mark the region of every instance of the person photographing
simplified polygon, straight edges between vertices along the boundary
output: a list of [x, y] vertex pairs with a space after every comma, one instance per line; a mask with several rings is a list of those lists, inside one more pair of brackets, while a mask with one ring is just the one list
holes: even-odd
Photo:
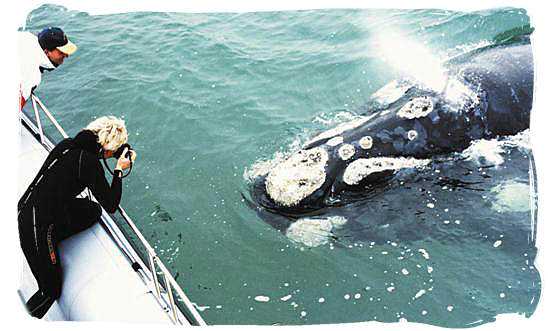
[[[38, 283], [38, 290], [26, 303], [26, 307], [32, 316], [42, 318], [56, 299], [60, 297], [62, 285], [62, 265], [58, 251], [58, 244], [63, 240], [90, 227], [98, 221], [102, 213], [101, 205], [108, 213], [116, 212], [121, 199], [123, 171], [131, 168], [136, 158], [136, 152], [127, 145], [128, 135], [124, 121], [112, 116], [103, 116], [91, 122], [73, 138], [64, 139], [51, 151], [36, 176], [18, 202], [18, 219], [20, 243], [31, 270]], [[119, 156], [110, 185], [99, 160], [111, 158], [115, 155]], [[85, 188], [89, 189], [99, 204], [88, 198], [76, 198]]]

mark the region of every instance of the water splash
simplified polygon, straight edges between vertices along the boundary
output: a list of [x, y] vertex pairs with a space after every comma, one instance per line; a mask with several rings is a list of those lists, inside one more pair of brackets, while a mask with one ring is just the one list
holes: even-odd
[[531, 208], [530, 201], [535, 199], [530, 194], [530, 185], [512, 180], [508, 180], [498, 185], [491, 190], [495, 197], [492, 206], [492, 208], [498, 212], [529, 212]]
[[446, 50], [442, 50], [438, 53], [443, 62], [446, 63], [455, 59], [464, 54], [472, 52], [482, 48], [483, 48], [496, 44], [490, 40], [481, 40], [477, 42], [461, 44], [454, 47]]
[[516, 148], [522, 152], [527, 153], [531, 151], [530, 136], [530, 130], [528, 129], [515, 135], [502, 138], [486, 139], [482, 139], [474, 141], [471, 144], [467, 149], [460, 153], [462, 157], [469, 158], [477, 164], [482, 166], [489, 165], [499, 166], [505, 162], [503, 155], [510, 152], [510, 149]]
[[306, 142], [304, 145], [309, 145], [320, 140], [334, 137], [346, 131], [351, 130], [360, 126], [366, 123], [372, 118], [376, 116], [376, 113], [368, 116], [358, 116], [353, 118], [349, 121], [344, 122], [336, 127], [332, 129], [325, 131]]
[[371, 95], [371, 100], [377, 102], [381, 106], [385, 107], [401, 98], [405, 93], [407, 91], [413, 86], [412, 82], [405, 80], [395, 80], [390, 82], [381, 88]]
[[276, 166], [281, 163], [286, 159], [287, 155], [281, 152], [276, 152], [271, 159], [263, 160], [265, 159], [258, 160], [253, 163], [249, 168], [247, 166], [244, 170], [243, 177], [247, 183], [251, 183], [255, 179], [261, 176], [267, 175], [270, 171], [272, 169]]
[[443, 91], [447, 81], [445, 70], [442, 59], [434, 54], [430, 49], [423, 44], [406, 36], [398, 30], [384, 29], [373, 33], [372, 43], [374, 51], [379, 58], [398, 72], [410, 77], [419, 82], [438, 92]]

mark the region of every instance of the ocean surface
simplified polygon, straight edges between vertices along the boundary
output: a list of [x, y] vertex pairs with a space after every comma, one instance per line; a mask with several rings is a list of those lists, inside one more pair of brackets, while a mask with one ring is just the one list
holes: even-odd
[[[311, 10], [276, 12], [195, 14], [146, 12], [94, 15], [46, 4], [30, 12], [24, 29], [36, 33], [48, 25], [60, 25], [79, 48], [59, 69], [46, 73], [36, 93], [72, 137], [97, 116], [114, 115], [125, 118], [138, 159], [130, 176], [124, 180], [123, 206], [151, 243], [208, 324], [308, 324], [371, 321], [387, 322], [407, 321], [454, 328], [475, 326], [493, 321], [498, 314], [517, 313], [530, 317], [535, 311], [541, 292], [540, 274], [533, 264], [536, 254], [536, 183], [528, 130], [511, 137], [477, 141], [465, 151], [442, 156], [423, 169], [416, 169], [368, 198], [308, 219], [290, 220], [256, 211], [250, 198], [250, 184], [254, 176], [282, 160], [320, 132], [368, 113], [367, 102], [388, 98], [399, 91], [393, 82], [406, 77], [428, 84], [439, 84], [453, 59], [498, 43], [512, 43], [530, 33], [528, 15], [523, 9], [503, 8], [467, 13], [438, 10]], [[271, 224], [279, 221], [293, 224], [285, 231]]]

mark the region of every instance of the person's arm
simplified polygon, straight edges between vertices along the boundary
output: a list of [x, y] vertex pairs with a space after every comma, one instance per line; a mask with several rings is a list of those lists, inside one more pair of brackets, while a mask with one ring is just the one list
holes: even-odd
[[41, 80], [41, 73], [39, 68], [42, 61], [41, 60], [45, 55], [39, 44], [36, 36], [29, 32], [18, 32], [17, 34], [19, 53], [19, 59], [21, 79], [20, 86], [20, 95], [21, 105], [20, 109], [22, 109], [24, 105], [29, 99], [34, 88], [40, 84]]
[[95, 197], [105, 210], [110, 213], [114, 213], [119, 205], [122, 193], [122, 180], [121, 178], [122, 170], [115, 170], [110, 187], [104, 174], [104, 169], [97, 158], [87, 153], [84, 153], [88, 156], [83, 163], [87, 168], [85, 172], [87, 178], [85, 180], [88, 187], [92, 192]]

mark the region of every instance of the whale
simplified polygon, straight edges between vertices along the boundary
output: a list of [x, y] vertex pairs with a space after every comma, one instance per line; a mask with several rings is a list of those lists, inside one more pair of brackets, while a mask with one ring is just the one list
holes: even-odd
[[368, 104], [363, 116], [320, 133], [305, 143], [297, 150], [263, 174], [254, 178], [250, 189], [252, 197], [260, 207], [278, 214], [297, 217], [308, 214], [314, 214], [324, 209], [363, 197], [376, 191], [397, 174], [415, 170], [428, 165], [433, 157], [465, 150], [475, 140], [488, 139], [517, 134], [529, 128], [531, 107], [533, 103], [534, 67], [531, 44], [489, 46], [452, 62], [446, 73], [447, 81], [443, 89], [437, 90], [411, 80], [403, 80], [395, 83], [402, 93], [382, 102], [375, 101]]

